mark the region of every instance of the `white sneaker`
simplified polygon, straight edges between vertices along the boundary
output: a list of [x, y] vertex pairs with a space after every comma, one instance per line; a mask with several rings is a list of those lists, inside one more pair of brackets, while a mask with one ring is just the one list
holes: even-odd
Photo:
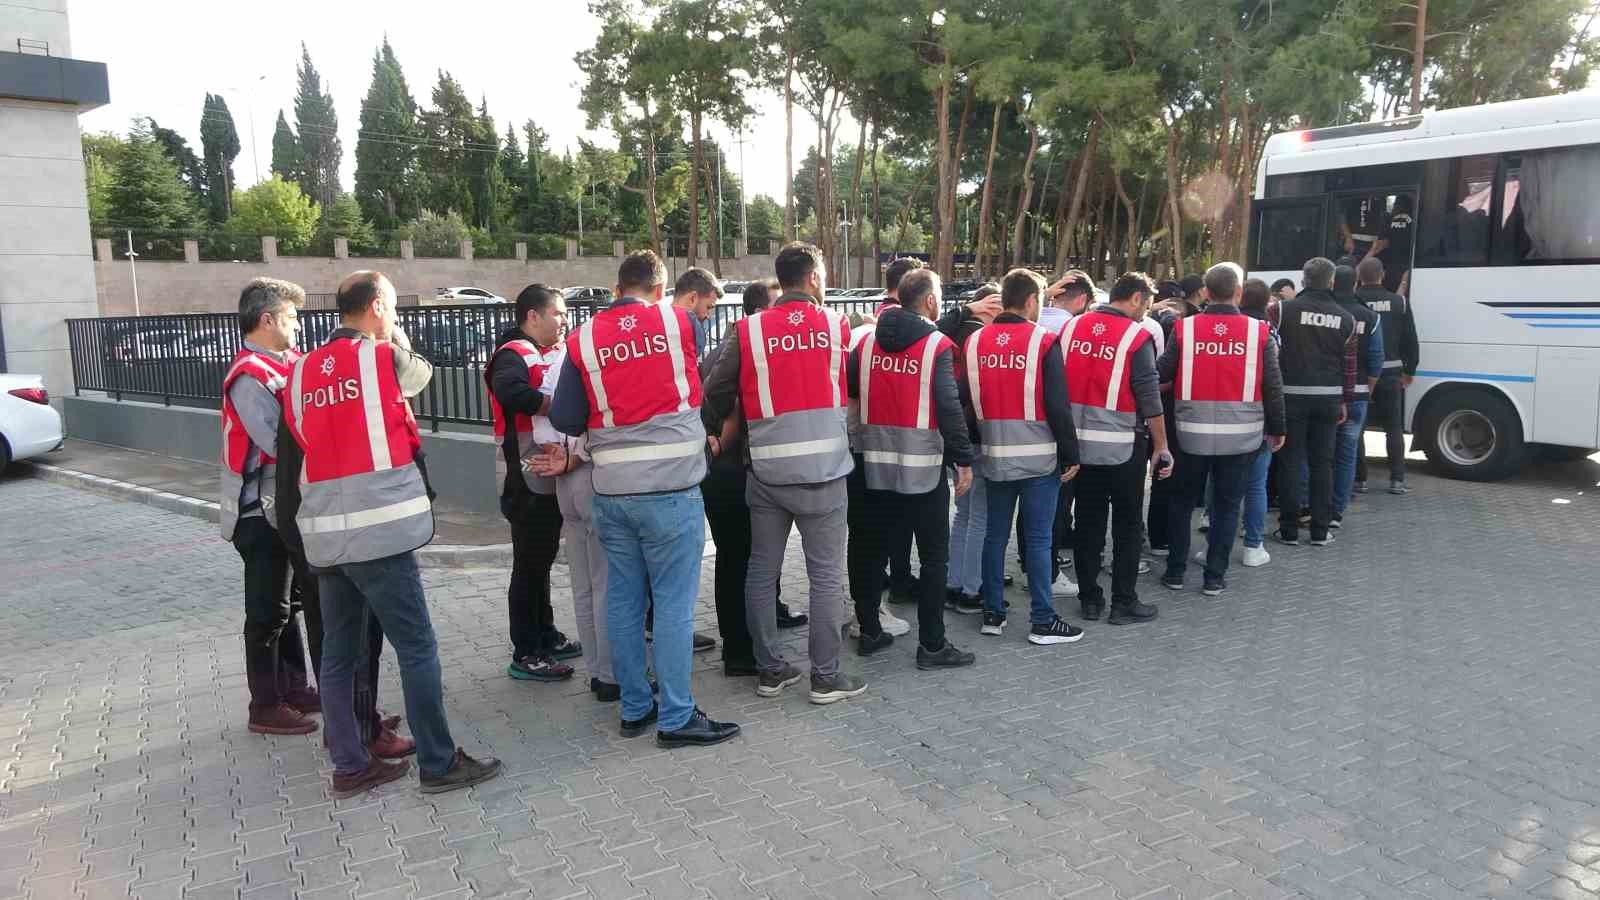
[[[862, 633], [858, 619], [853, 613], [847, 623], [847, 634], [850, 639], [859, 639], [862, 635]], [[880, 612], [880, 621], [882, 617]]]
[[1151, 564], [1149, 560], [1145, 559], [1140, 559], [1138, 566], [1138, 575], [1148, 574], [1151, 570]]
[[1057, 599], [1069, 599], [1078, 597], [1080, 592], [1079, 586], [1063, 571], [1052, 585], [1052, 598]]
[[1244, 547], [1241, 564], [1246, 567], [1258, 567], [1266, 565], [1271, 559], [1270, 554], [1262, 547]]
[[911, 629], [911, 623], [905, 619], [899, 618], [886, 608], [880, 610], [880, 625], [884, 632], [897, 637], [908, 634]]

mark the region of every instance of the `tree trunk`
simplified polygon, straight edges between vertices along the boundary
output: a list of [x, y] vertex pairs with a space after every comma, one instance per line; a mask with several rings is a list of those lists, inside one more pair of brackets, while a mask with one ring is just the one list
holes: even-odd
[[1167, 184], [1167, 217], [1169, 232], [1168, 246], [1171, 250], [1170, 258], [1173, 265], [1174, 277], [1181, 277], [1184, 263], [1184, 252], [1182, 232], [1181, 192], [1182, 188], [1178, 168], [1178, 141], [1177, 120], [1167, 125], [1165, 156], [1165, 169]]
[[871, 166], [873, 193], [873, 263], [876, 286], [882, 286], [881, 211], [882, 211], [880, 173], [877, 165], [881, 126], [875, 120], [873, 129]]
[[657, 200], [657, 154], [655, 125], [647, 104], [645, 110], [646, 137], [645, 144], [645, 199], [650, 232], [652, 250], [659, 256], [663, 255], [661, 228], [661, 218], [659, 214]]
[[[860, 122], [859, 136], [856, 148], [856, 162], [848, 207], [846, 211], [848, 222], [850, 215], [854, 216], [853, 220], [857, 227], [865, 219], [860, 208], [861, 185], [864, 168], [866, 151], [865, 145], [870, 116]], [[848, 264], [852, 243], [859, 244], [859, 230], [852, 234], [852, 240], [845, 243], [845, 248], [840, 273], [847, 275], [845, 268]], [[858, 273], [854, 287], [860, 287], [861, 275]]]
[[719, 278], [723, 275], [720, 266], [721, 258], [721, 227], [720, 216], [721, 210], [716, 193], [716, 183], [710, 170], [702, 171], [707, 199], [710, 252], [713, 273]]
[[974, 258], [974, 269], [975, 277], [981, 277], [984, 270], [981, 264], [987, 254], [991, 228], [992, 204], [993, 191], [992, 186], [994, 163], [997, 151], [998, 133], [1003, 103], [996, 103], [993, 116], [991, 130], [991, 138], [988, 151], [980, 207], [980, 217], [978, 238]]
[[935, 236], [935, 247], [932, 257], [935, 271], [944, 279], [949, 279], [953, 243], [954, 195], [956, 186], [955, 163], [951, 154], [951, 143], [949, 106], [952, 75], [947, 65], [934, 95], [937, 135], [936, 151], [938, 168], [937, 203], [937, 218]]
[[1414, 30], [1410, 106], [1412, 115], [1420, 115], [1422, 111], [1423, 79], [1425, 64], [1425, 48], [1428, 11], [1428, 0], [1416, 0], [1416, 16]]
[[969, 78], [966, 83], [966, 89], [952, 157], [952, 182], [950, 188], [949, 208], [950, 214], [947, 227], [950, 237], [948, 242], [949, 246], [943, 266], [940, 270], [942, 277], [947, 279], [953, 277], [953, 260], [959, 223], [957, 208], [960, 179], [960, 164], [964, 150], [964, 145], [969, 123], [975, 82]]
[[1142, 179], [1138, 202], [1134, 209], [1133, 230], [1135, 241], [1132, 247], [1129, 267], [1129, 271], [1135, 271], [1142, 270], [1143, 265], [1139, 251], [1140, 245], [1140, 239], [1143, 235], [1143, 214], [1145, 210], [1149, 185], [1149, 179]]
[[1097, 116], [1091, 123], [1071, 199], [1061, 233], [1058, 238], [1056, 268], [1058, 272], [1065, 269], [1067, 265], [1068, 250], [1079, 216], [1087, 189], [1089, 175], [1092, 168], [1101, 125]]
[[1016, 218], [1013, 224], [1012, 243], [1012, 267], [1022, 266], [1026, 251], [1025, 237], [1027, 207], [1031, 204], [1033, 185], [1032, 169], [1039, 142], [1038, 126], [1029, 119], [1028, 124], [1030, 141], [1022, 169], [1020, 193], [1016, 209]]
[[688, 189], [689, 208], [688, 213], [688, 246], [686, 252], [686, 265], [692, 267], [698, 265], [698, 246], [700, 234], [699, 215], [700, 172], [703, 167], [702, 114], [698, 111], [691, 111], [691, 136], [693, 157], [690, 167], [690, 179]]
[[1094, 232], [1091, 273], [1098, 280], [1103, 277], [1103, 255], [1105, 247], [1104, 237], [1106, 229], [1105, 224], [1105, 215], [1107, 202], [1107, 187], [1103, 178], [1097, 185], [1096, 194], [1097, 200], [1092, 217]]
[[904, 251], [904, 244], [912, 212], [916, 205], [917, 198], [934, 169], [934, 165], [930, 163], [924, 170], [908, 195], [897, 217], [898, 232], [894, 252], [898, 253]]
[[794, 173], [793, 158], [793, 76], [796, 58], [796, 53], [792, 48], [788, 50], [786, 74], [784, 85], [785, 120], [785, 207], [783, 229], [783, 235], [785, 243], [794, 241], [796, 237], [796, 227], [793, 188]]
[[1113, 183], [1117, 197], [1126, 212], [1126, 239], [1124, 247], [1124, 271], [1134, 271], [1136, 267], [1135, 259], [1137, 235], [1137, 214], [1134, 206], [1125, 189], [1122, 179], [1120, 169], [1113, 169]]

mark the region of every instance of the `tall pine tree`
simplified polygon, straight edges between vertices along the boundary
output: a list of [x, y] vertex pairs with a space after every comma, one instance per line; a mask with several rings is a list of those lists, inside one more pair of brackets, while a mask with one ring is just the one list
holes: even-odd
[[421, 113], [420, 120], [423, 137], [418, 155], [419, 168], [426, 181], [423, 206], [437, 213], [457, 212], [465, 222], [476, 222], [473, 184], [474, 168], [473, 151], [480, 149], [478, 116], [461, 86], [449, 73], [441, 70], [432, 94], [432, 108]]
[[331, 94], [324, 91], [320, 77], [303, 42], [301, 63], [297, 68], [299, 86], [294, 104], [303, 168], [299, 180], [304, 192], [321, 206], [332, 204], [340, 191], [339, 170], [342, 158], [342, 147], [338, 134], [337, 116]]
[[195, 207], [204, 207], [206, 203], [207, 183], [205, 168], [201, 160], [190, 147], [185, 138], [172, 129], [163, 128], [152, 118], [146, 118], [148, 130], [145, 136], [157, 145], [164, 156], [177, 168], [180, 181], [189, 191]]
[[156, 126], [149, 121], [150, 130], [137, 126], [130, 132], [126, 147], [115, 166], [115, 177], [107, 195], [109, 225], [117, 229], [131, 229], [146, 236], [173, 237], [170, 232], [191, 228], [195, 219], [195, 205], [192, 192], [184, 185], [177, 166], [169, 157], [163, 142], [153, 136]]
[[280, 108], [272, 141], [271, 172], [284, 180], [299, 182], [301, 178], [302, 162], [298, 139], [286, 119], [284, 113]]
[[201, 126], [201, 135], [206, 185], [207, 215], [213, 226], [226, 221], [232, 209], [232, 194], [235, 184], [232, 165], [241, 148], [234, 121], [223, 97], [207, 93], [204, 102]]
[[387, 231], [415, 217], [418, 210], [416, 169], [418, 129], [417, 106], [387, 38], [374, 54], [372, 82], [362, 104], [356, 150], [355, 195], [365, 216], [374, 222], [380, 230]]
[[522, 223], [526, 220], [527, 197], [525, 187], [527, 162], [519, 143], [515, 128], [508, 123], [498, 162], [500, 173], [500, 182], [504, 185], [508, 200], [503, 206], [507, 227], [517, 230], [525, 230]]

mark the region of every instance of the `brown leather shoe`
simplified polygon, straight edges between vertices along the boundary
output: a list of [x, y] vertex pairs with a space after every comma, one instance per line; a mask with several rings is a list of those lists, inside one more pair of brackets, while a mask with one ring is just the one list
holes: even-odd
[[416, 745], [414, 740], [404, 737], [389, 729], [383, 729], [373, 740], [369, 746], [369, 752], [378, 758], [391, 760], [404, 758], [416, 752]]
[[281, 703], [276, 706], [251, 712], [248, 730], [254, 734], [301, 735], [315, 732], [319, 727], [317, 721], [306, 716], [298, 710], [286, 704]]
[[289, 692], [285, 698], [284, 702], [303, 714], [321, 713], [322, 709], [320, 694], [315, 688], [306, 687], [306, 688]]
[[409, 759], [396, 762], [387, 762], [376, 759], [371, 759], [365, 771], [351, 775], [333, 774], [333, 795], [337, 800], [355, 796], [368, 790], [403, 777], [409, 771], [410, 765]]

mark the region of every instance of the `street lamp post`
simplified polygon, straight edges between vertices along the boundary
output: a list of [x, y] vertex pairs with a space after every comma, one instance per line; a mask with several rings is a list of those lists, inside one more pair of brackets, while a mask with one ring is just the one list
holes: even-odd
[[137, 278], [135, 264], [135, 260], [138, 255], [133, 248], [132, 228], [126, 230], [127, 240], [127, 249], [126, 253], [130, 266], [130, 276], [132, 284], [134, 307], [134, 314], [137, 318], [140, 314], [140, 305], [137, 286]]
[[231, 91], [244, 97], [247, 105], [247, 115], [250, 121], [250, 130], [252, 157], [252, 164], [256, 181], [261, 181], [258, 150], [253, 109], [253, 93], [255, 88], [266, 79], [267, 75], [260, 75], [249, 86], [249, 90], [233, 87], [223, 88], [224, 91]]

